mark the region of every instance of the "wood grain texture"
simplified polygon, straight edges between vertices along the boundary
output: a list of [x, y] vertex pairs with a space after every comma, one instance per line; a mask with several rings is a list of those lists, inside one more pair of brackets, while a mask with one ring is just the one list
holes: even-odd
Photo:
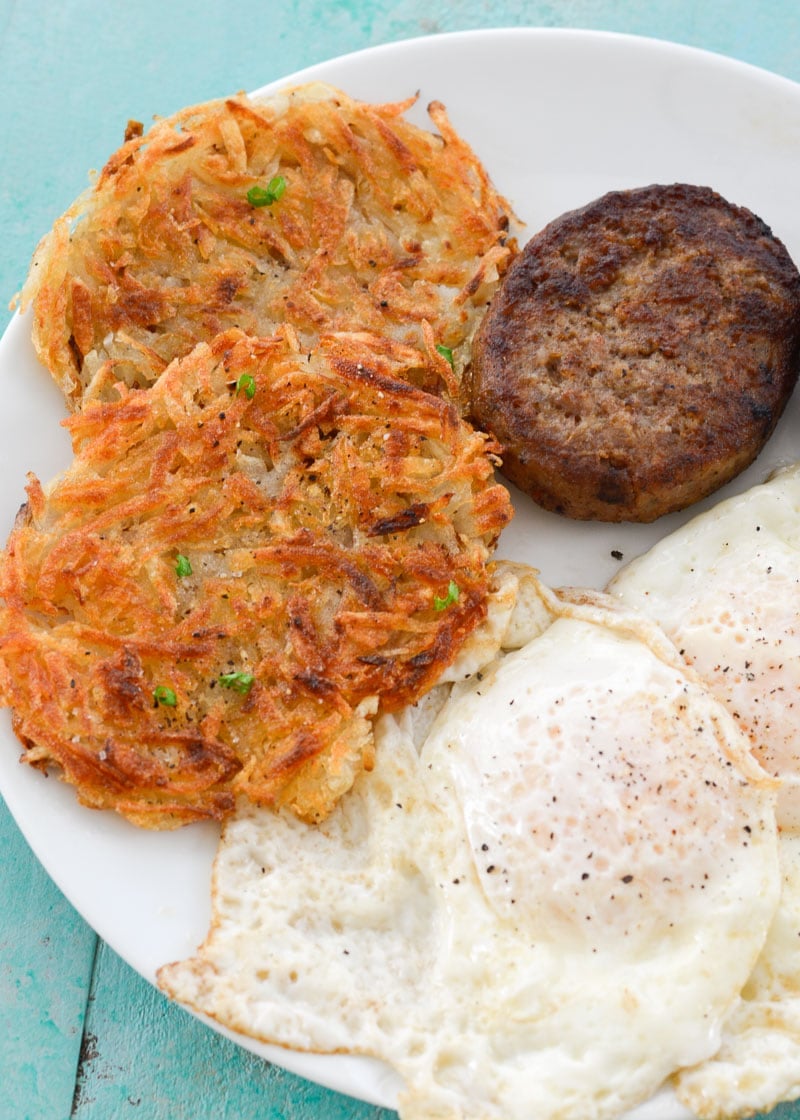
[[34, 858], [4, 805], [0, 805], [0, 1054], [0, 1116], [5, 1120], [35, 1120], [69, 1115], [83, 1032], [87, 990], [97, 943], [96, 935], [78, 916]]
[[[670, 39], [731, 55], [800, 81], [800, 6], [793, 0], [758, 5], [749, 0], [551, 0], [459, 0], [338, 0], [290, 0], [266, 6], [231, 5], [223, 0], [142, 0], [129, 4], [83, 0], [0, 0], [0, 82], [3, 160], [0, 181], [0, 330], [10, 320], [7, 302], [22, 283], [35, 242], [87, 183], [87, 172], [117, 146], [129, 117], [147, 121], [196, 101], [260, 85], [312, 63], [367, 46], [413, 36], [490, 26], [567, 26], [627, 32]], [[317, 1087], [253, 1058], [171, 1005], [101, 943], [67, 903], [36, 862], [4, 806], [0, 805], [0, 1120], [297, 1120], [375, 1120], [388, 1114]], [[800, 1107], [786, 1104], [770, 1120], [800, 1120]]]
[[[72, 1116], [77, 1120], [144, 1120], [194, 1120], [205, 1116], [220, 1120], [278, 1120], [304, 1120], [309, 1117], [325, 1117], [329, 1120], [374, 1120], [390, 1114], [304, 1081], [245, 1052], [176, 1006], [129, 969], [104, 943], [100, 945], [89, 1000]], [[128, 998], [121, 1003], [120, 992]]]

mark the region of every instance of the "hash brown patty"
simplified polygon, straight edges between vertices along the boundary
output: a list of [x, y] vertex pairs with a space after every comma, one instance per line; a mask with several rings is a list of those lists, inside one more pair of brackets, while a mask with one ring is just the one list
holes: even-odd
[[470, 390], [472, 417], [502, 442], [504, 474], [544, 507], [577, 519], [648, 521], [698, 501], [750, 465], [772, 432], [793, 389], [800, 369], [800, 275], [783, 245], [760, 219], [705, 187], [677, 184], [610, 193], [585, 207], [561, 216], [528, 242], [508, 272], [475, 338]]
[[76, 453], [72, 466], [46, 489], [31, 475], [24, 505], [0, 562], [0, 701], [11, 709], [26, 763], [59, 771], [88, 806], [115, 809], [137, 824], [156, 829], [231, 813], [237, 794], [262, 804], [287, 805], [306, 820], [321, 820], [372, 759], [371, 716], [411, 703], [430, 687], [486, 613], [490, 551], [512, 512], [506, 489], [494, 482], [494, 443], [460, 419], [454, 406], [404, 381], [414, 350], [342, 336], [324, 340], [313, 354], [301, 350], [291, 329], [261, 340], [231, 331], [172, 363], [154, 387], [88, 406], [66, 420]]
[[435, 133], [405, 119], [416, 99], [378, 106], [357, 101], [324, 83], [312, 83], [260, 100], [242, 95], [195, 106], [158, 121], [145, 135], [136, 126], [93, 184], [55, 224], [36, 251], [22, 295], [22, 306], [34, 305], [34, 346], [74, 409], [87, 400], [113, 400], [117, 381], [136, 388], [151, 385], [171, 360], [230, 327], [263, 336], [288, 322], [309, 348], [323, 332], [376, 330], [419, 351], [407, 373], [421, 388], [458, 394], [458, 379], [437, 345], [452, 351], [456, 371], [462, 367], [478, 319], [514, 251], [508, 204], [497, 194], [479, 160], [452, 127], [441, 102], [428, 105]]

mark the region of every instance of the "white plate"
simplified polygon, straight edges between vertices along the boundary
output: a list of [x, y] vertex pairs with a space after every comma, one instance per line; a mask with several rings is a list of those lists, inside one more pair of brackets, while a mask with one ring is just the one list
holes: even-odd
[[[725, 58], [661, 42], [593, 32], [524, 29], [455, 33], [389, 45], [332, 60], [265, 88], [319, 77], [362, 99], [393, 100], [421, 91], [414, 117], [424, 123], [424, 105], [433, 98], [445, 101], [454, 124], [486, 163], [497, 187], [510, 198], [531, 234], [556, 215], [612, 189], [675, 181], [704, 184], [760, 214], [800, 262], [800, 85]], [[79, 808], [69, 787], [17, 764], [19, 749], [5, 712], [0, 727], [0, 790], [36, 855], [75, 907], [114, 949], [149, 981], [162, 963], [191, 954], [206, 933], [209, 916], [209, 876], [217, 835], [215, 827], [193, 826], [176, 833], [148, 835], [112, 815]], [[70, 449], [57, 421], [64, 414], [59, 394], [33, 355], [29, 318], [16, 316], [0, 343], [0, 532], [6, 533], [23, 498], [25, 471], [33, 470], [46, 480], [68, 463]], [[528, 500], [519, 498], [516, 517], [502, 540], [502, 553], [537, 564], [548, 583], [602, 586], [619, 567], [616, 550], [629, 559], [689, 516], [673, 515], [650, 527], [575, 524], [534, 509]], [[373, 1103], [392, 1106], [396, 1083], [381, 1065], [362, 1059], [297, 1055], [236, 1038], [239, 1042], [294, 1072]], [[743, 490], [799, 454], [800, 396], [791, 406], [759, 461], [722, 493]], [[636, 1115], [673, 1120], [684, 1114], [670, 1095], [662, 1094]]]

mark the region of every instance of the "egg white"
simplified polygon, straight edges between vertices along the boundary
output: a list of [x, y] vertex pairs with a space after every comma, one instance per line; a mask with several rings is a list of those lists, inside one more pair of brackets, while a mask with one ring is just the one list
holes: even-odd
[[687, 661], [731, 712], [750, 737], [754, 754], [781, 783], [778, 805], [782, 883], [780, 902], [764, 949], [724, 1028], [721, 1048], [713, 1058], [675, 1078], [679, 1099], [699, 1117], [714, 1118], [746, 1116], [800, 1096], [800, 621], [800, 469], [800, 464], [780, 471], [769, 481], [722, 503], [690, 522], [620, 573], [608, 588], [618, 600], [658, 621]]
[[783, 880], [781, 901], [765, 946], [743, 991], [743, 997], [734, 1007], [724, 1027], [721, 1047], [711, 1059], [681, 1073], [674, 1078], [678, 1099], [696, 1115], [711, 1120], [731, 1120], [770, 1110], [780, 1102], [791, 1101], [800, 1097], [800, 970], [797, 960], [800, 943], [800, 833], [792, 831], [781, 835], [781, 857]]
[[244, 807], [226, 828], [215, 867], [212, 928], [195, 958], [162, 968], [159, 982], [170, 995], [248, 1035], [300, 1049], [368, 1054], [386, 1060], [404, 1079], [397, 1101], [402, 1120], [551, 1120], [614, 1117], [650, 1097], [674, 1069], [709, 1058], [719, 1046], [719, 1032], [761, 950], [779, 896], [773, 790], [731, 717], [688, 672], [660, 631], [596, 595], [568, 603], [539, 588], [540, 612], [526, 599], [526, 618], [556, 618], [520, 650], [500, 656], [453, 687], [417, 751], [414, 710], [378, 721], [377, 762], [324, 825], [311, 829], [289, 817]]
[[782, 780], [778, 817], [782, 826], [800, 826], [800, 465], [779, 472], [772, 480], [719, 504], [662, 540], [644, 556], [632, 562], [609, 585], [608, 590], [622, 602], [657, 621], [708, 686], [723, 701], [750, 737], [764, 769]]

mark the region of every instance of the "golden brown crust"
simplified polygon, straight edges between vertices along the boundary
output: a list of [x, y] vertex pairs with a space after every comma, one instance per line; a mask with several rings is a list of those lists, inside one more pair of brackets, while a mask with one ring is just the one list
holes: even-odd
[[[510, 211], [470, 149], [453, 130], [440, 103], [428, 106], [436, 134], [410, 123], [404, 116], [415, 100], [377, 106], [355, 101], [329, 86], [314, 83], [260, 101], [238, 96], [190, 108], [158, 122], [144, 136], [129, 126], [126, 143], [108, 161], [96, 182], [56, 224], [37, 249], [23, 294], [23, 305], [33, 302], [35, 348], [75, 408], [88, 399], [113, 399], [117, 381], [138, 387], [150, 384], [171, 360], [230, 327], [262, 336], [289, 322], [309, 347], [324, 331], [377, 330], [420, 351], [408, 373], [421, 387], [457, 393], [457, 380], [436, 345], [453, 349], [459, 370], [477, 321], [515, 248], [508, 234]], [[264, 192], [277, 176], [286, 188], [272, 203], [255, 206], [247, 198], [252, 187]]]
[[[231, 331], [172, 364], [151, 390], [122, 391], [116, 402], [91, 405], [69, 419], [75, 462], [47, 491], [31, 477], [26, 506], [11, 535], [0, 569], [0, 691], [30, 764], [58, 768], [87, 805], [112, 808], [146, 827], [169, 827], [202, 817], [223, 818], [240, 794], [265, 804], [288, 804], [305, 819], [321, 819], [371, 759], [371, 714], [412, 702], [430, 686], [486, 612], [489, 552], [511, 513], [507, 492], [493, 481], [493, 444], [459, 418], [453, 406], [403, 381], [415, 351], [362, 337], [327, 337], [313, 354], [300, 350], [292, 331], [262, 340]], [[156, 702], [160, 687], [174, 691], [175, 705]], [[178, 574], [179, 557], [187, 557], [192, 573]]]
[[793, 389], [800, 366], [800, 276], [782, 244], [759, 219], [706, 188], [678, 184], [612, 193], [553, 222], [527, 244], [509, 271], [475, 339], [471, 385], [473, 417], [503, 443], [504, 473], [544, 507], [580, 519], [648, 521], [706, 496], [751, 463], [771, 433]]

